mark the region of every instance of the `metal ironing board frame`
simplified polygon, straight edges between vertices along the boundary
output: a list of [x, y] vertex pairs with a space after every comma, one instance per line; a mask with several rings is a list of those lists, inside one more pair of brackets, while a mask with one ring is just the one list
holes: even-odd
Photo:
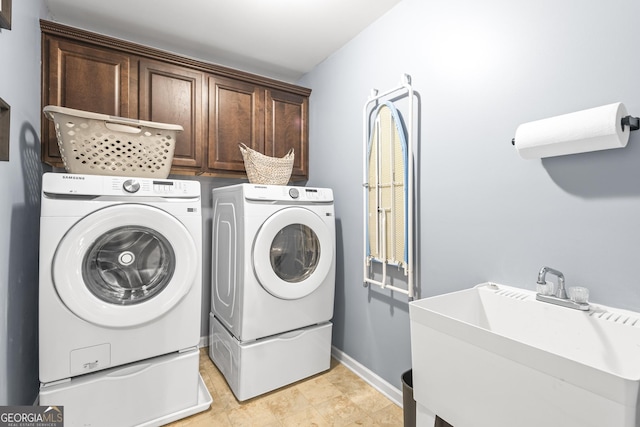
[[[363, 268], [364, 286], [374, 285], [407, 295], [411, 301], [415, 296], [414, 273], [414, 234], [413, 230], [414, 222], [414, 167], [413, 162], [414, 146], [414, 93], [411, 83], [411, 77], [407, 74], [403, 74], [400, 86], [382, 93], [373, 88], [371, 95], [363, 107], [364, 144], [363, 165], [363, 241], [364, 257]], [[406, 94], [409, 99], [406, 142], [407, 140], [407, 171], [405, 183], [406, 188], [405, 199], [406, 206], [405, 213], [406, 243], [406, 259], [405, 274], [407, 278], [407, 288], [405, 289], [388, 283], [387, 265], [389, 261], [386, 257], [386, 218], [382, 216], [382, 226], [377, 228], [377, 240], [383, 244], [377, 246], [382, 248], [383, 255], [382, 259], [371, 256], [369, 250], [368, 204], [369, 200], [369, 140], [374, 127], [371, 121], [371, 114], [380, 102], [383, 98], [392, 99], [399, 98]], [[371, 261], [379, 261], [382, 265], [382, 276], [379, 281], [371, 277]], [[379, 207], [379, 192], [376, 192], [376, 203]], [[391, 216], [396, 215], [392, 208]], [[375, 152], [380, 157], [380, 151]], [[372, 109], [372, 103], [376, 106]]]

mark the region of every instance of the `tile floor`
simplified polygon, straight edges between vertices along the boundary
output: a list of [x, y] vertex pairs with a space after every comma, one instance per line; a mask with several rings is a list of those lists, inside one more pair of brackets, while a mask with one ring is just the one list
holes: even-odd
[[170, 427], [199, 427], [212, 426], [216, 427], [239, 426], [263, 427], [310, 426], [403, 426], [403, 410], [365, 382], [343, 365], [332, 359], [331, 368], [327, 371], [269, 393], [241, 403], [236, 400], [222, 375], [208, 357], [207, 348], [202, 348], [200, 352], [200, 372], [213, 398], [211, 408], [206, 411], [172, 423]]

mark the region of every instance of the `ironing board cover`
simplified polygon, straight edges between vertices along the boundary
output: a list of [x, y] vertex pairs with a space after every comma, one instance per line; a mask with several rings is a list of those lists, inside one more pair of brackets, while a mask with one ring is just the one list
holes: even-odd
[[407, 262], [408, 252], [406, 245], [407, 239], [407, 166], [408, 158], [407, 151], [406, 134], [400, 114], [391, 102], [385, 102], [376, 109], [368, 145], [368, 230], [367, 249], [370, 260], [392, 264], [406, 266]]

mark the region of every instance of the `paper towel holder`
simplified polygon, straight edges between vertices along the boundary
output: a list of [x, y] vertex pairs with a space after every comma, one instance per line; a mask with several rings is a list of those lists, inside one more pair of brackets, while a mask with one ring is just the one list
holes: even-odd
[[[635, 131], [640, 129], [640, 118], [638, 117], [634, 117], [630, 115], [626, 116], [621, 119], [621, 126], [624, 130], [625, 125], [630, 127], [630, 131]], [[511, 142], [514, 147], [515, 145], [515, 138], [512, 138]]]

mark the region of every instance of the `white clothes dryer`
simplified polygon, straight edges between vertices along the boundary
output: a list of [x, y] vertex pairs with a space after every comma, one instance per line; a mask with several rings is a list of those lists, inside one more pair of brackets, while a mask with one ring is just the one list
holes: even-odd
[[213, 190], [212, 271], [212, 311], [210, 315], [209, 356], [223, 374], [238, 400], [243, 401], [328, 369], [330, 365], [331, 338], [335, 283], [335, 222], [332, 189], [318, 188], [242, 184]]
[[196, 181], [166, 180], [89, 175], [47, 173], [43, 175], [41, 216], [39, 317], [39, 377], [44, 384], [198, 346], [200, 334], [202, 230], [200, 184]]
[[327, 321], [332, 319], [335, 287], [335, 224], [332, 189], [269, 185], [240, 184], [213, 190], [212, 280], [212, 311], [221, 323], [239, 340], [245, 342]]

